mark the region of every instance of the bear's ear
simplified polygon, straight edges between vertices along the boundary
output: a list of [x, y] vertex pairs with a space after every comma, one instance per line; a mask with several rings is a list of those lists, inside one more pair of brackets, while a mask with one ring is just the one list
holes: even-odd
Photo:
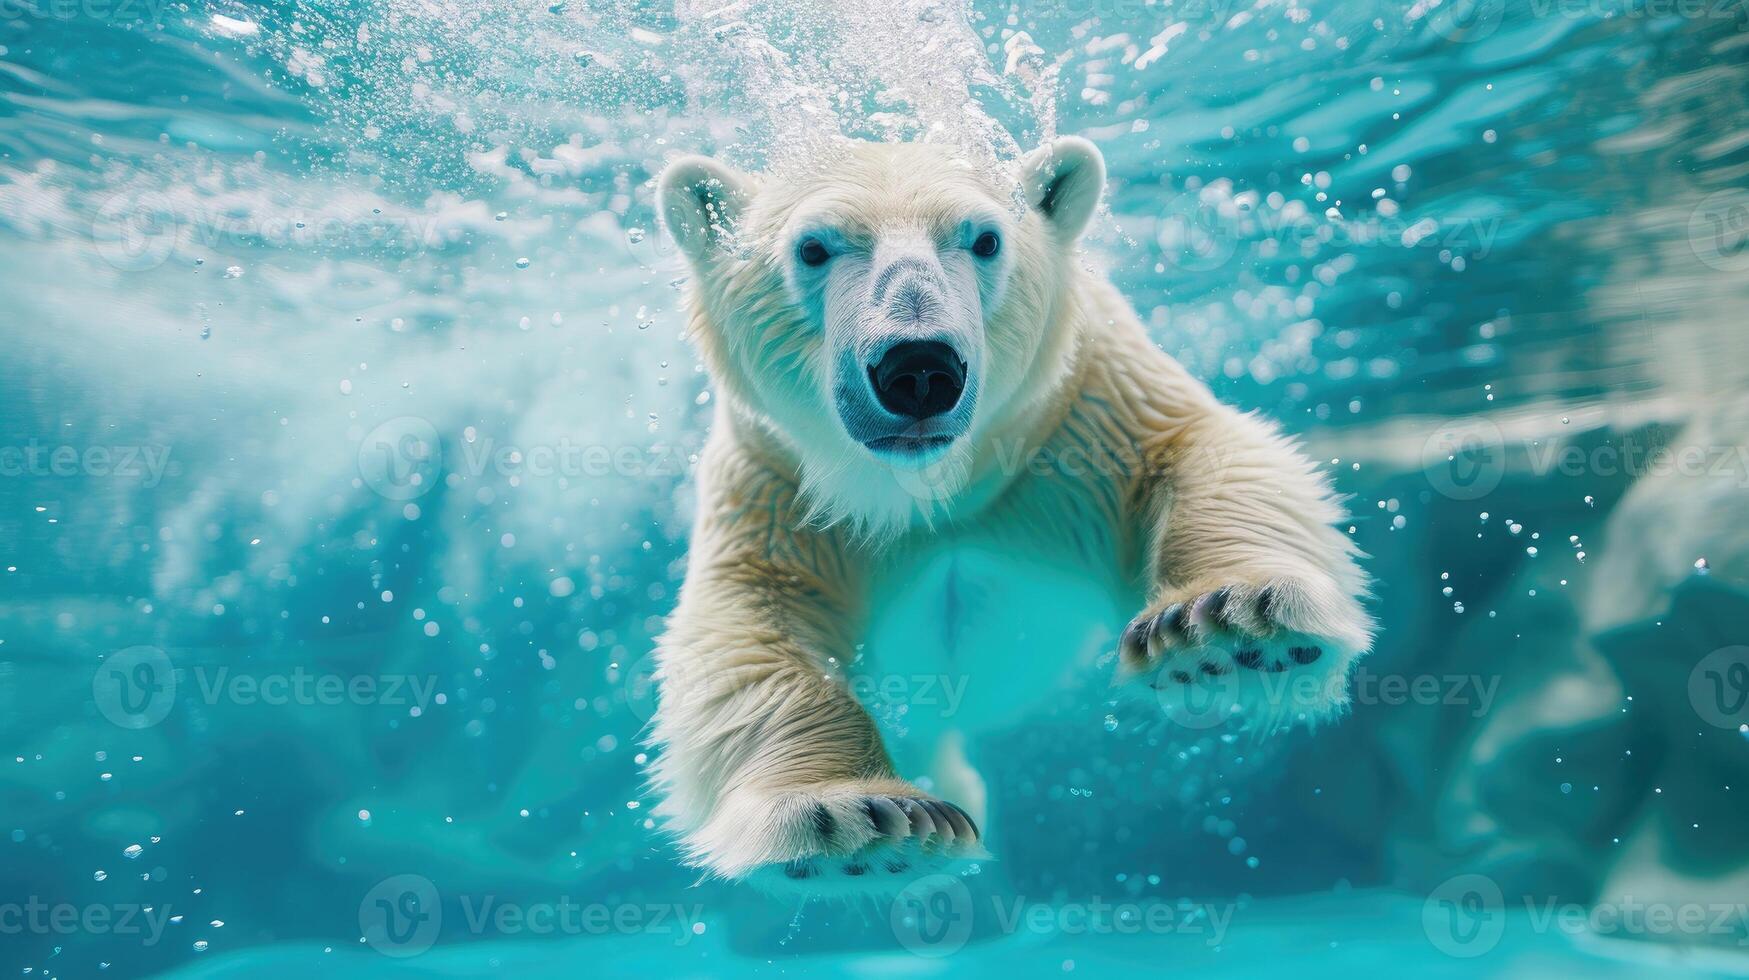
[[1077, 239], [1090, 221], [1105, 183], [1105, 166], [1101, 153], [1090, 141], [1077, 137], [1063, 137], [1035, 149], [1022, 160], [1021, 175], [1028, 202], [1055, 231], [1058, 242], [1069, 243]]
[[686, 156], [672, 162], [664, 169], [658, 184], [657, 201], [666, 227], [690, 262], [698, 263], [727, 237], [751, 194], [751, 182], [742, 174], [705, 156]]

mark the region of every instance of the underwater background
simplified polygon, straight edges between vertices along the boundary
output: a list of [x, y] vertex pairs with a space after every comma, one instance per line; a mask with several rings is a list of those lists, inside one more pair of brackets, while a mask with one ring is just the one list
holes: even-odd
[[[338, 0], [304, 3], [0, 0], [0, 972], [16, 976], [575, 975], [579, 973], [926, 975], [1130, 970], [1314, 977], [1393, 968], [1427, 976], [1744, 975], [1749, 969], [1749, 7], [1737, 0], [1053, 0], [1035, 4]], [[652, 211], [653, 179], [667, 158], [702, 151], [758, 168], [830, 136], [949, 141], [1002, 158], [1071, 132], [1102, 146], [1112, 181], [1088, 245], [1163, 345], [1227, 400], [1282, 421], [1349, 495], [1383, 630], [1340, 723], [1272, 737], [1189, 727], [1109, 696], [1101, 673], [969, 743], [992, 789], [987, 869], [940, 893], [860, 906], [788, 905], [688, 872], [646, 813], [639, 734], [653, 707], [648, 654], [686, 566], [690, 471], [714, 405], [676, 309], [682, 268]], [[949, 688], [900, 677], [911, 710], [952, 710]]]

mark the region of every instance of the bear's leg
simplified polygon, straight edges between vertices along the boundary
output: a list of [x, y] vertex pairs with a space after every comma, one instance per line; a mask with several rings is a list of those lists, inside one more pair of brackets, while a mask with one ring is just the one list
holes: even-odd
[[860, 576], [833, 532], [808, 529], [790, 507], [794, 487], [744, 471], [733, 479], [704, 481], [686, 585], [657, 651], [658, 706], [652, 721], [652, 783], [662, 798], [656, 811], [677, 834], [689, 862], [723, 878], [753, 880], [773, 889], [816, 894], [902, 889], [910, 880], [982, 854], [978, 828], [962, 809], [899, 779], [870, 716], [837, 675], [853, 659], [863, 600]]
[[667, 795], [657, 809], [680, 833], [688, 862], [728, 879], [751, 879], [768, 889], [823, 894], [841, 891], [898, 890], [914, 878], [981, 854], [979, 827], [961, 807], [938, 798], [897, 777], [870, 718], [849, 692], [823, 669], [806, 665], [781, 642], [702, 658], [683, 668], [672, 658], [696, 656], [696, 650], [669, 652], [666, 639], [653, 741], [661, 751], [654, 765], [657, 786]]
[[1321, 718], [1347, 705], [1349, 669], [1370, 645], [1373, 625], [1357, 600], [1366, 587], [1351, 540], [1332, 525], [1344, 517], [1324, 479], [1290, 443], [1256, 420], [1209, 401], [1200, 413], [1175, 425], [1150, 456], [1162, 462], [1152, 479], [1151, 602], [1126, 628], [1119, 650], [1124, 673], [1145, 678], [1169, 713], [1202, 728], [1232, 717], [1246, 724], [1267, 729]]

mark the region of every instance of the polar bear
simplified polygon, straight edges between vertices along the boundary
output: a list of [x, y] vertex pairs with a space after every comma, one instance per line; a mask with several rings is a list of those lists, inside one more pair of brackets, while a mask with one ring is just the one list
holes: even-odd
[[933, 751], [963, 764], [951, 725], [914, 725], [894, 744], [913, 753], [907, 768], [896, 765], [865, 702], [846, 680], [873, 634], [910, 665], [933, 663], [1001, 696], [1047, 686], [1070, 662], [1083, 628], [1066, 609], [1110, 620], [1103, 633], [1126, 688], [1152, 690], [1169, 712], [1199, 709], [1269, 728], [1329, 715], [1346, 705], [1348, 670], [1372, 642], [1356, 548], [1335, 525], [1345, 516], [1326, 479], [1270, 425], [1228, 407], [1151, 342], [1124, 298], [1078, 259], [1078, 242], [1104, 191], [1105, 162], [1089, 141], [1059, 137], [998, 172], [931, 144], [851, 143], [786, 176], [746, 174], [704, 157], [673, 161], [657, 182], [660, 214], [690, 268], [684, 296], [689, 331], [718, 393], [711, 432], [696, 471], [697, 512], [683, 590], [655, 654], [659, 702], [650, 726], [652, 789], [688, 861], [713, 875], [811, 894], [890, 887], [986, 853], [977, 820], [983, 801], [954, 799], [948, 787], [981, 797], [981, 784], [951, 763], [927, 781], [916, 772]]

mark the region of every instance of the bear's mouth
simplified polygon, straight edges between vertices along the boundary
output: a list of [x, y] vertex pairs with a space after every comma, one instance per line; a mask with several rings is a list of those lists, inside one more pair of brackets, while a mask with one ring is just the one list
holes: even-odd
[[957, 437], [949, 435], [892, 435], [869, 440], [864, 444], [878, 455], [887, 455], [901, 457], [908, 460], [920, 456], [933, 454], [950, 446]]

